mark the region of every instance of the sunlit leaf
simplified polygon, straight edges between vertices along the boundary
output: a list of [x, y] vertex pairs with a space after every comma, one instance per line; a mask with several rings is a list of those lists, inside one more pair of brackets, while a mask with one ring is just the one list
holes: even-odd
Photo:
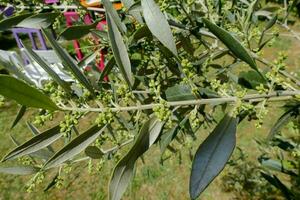
[[57, 13], [53, 12], [54, 13], [39, 13], [31, 16], [23, 20], [19, 23], [17, 25], [18, 27], [33, 28], [39, 29], [42, 28], [47, 28], [54, 23], [55, 19], [61, 14], [58, 12]]
[[258, 71], [257, 66], [254, 60], [241, 43], [227, 31], [213, 23], [208, 20], [204, 18], [202, 19], [208, 29], [225, 44], [232, 53], [237, 57], [249, 64], [251, 68], [256, 69], [254, 70]]
[[36, 53], [29, 47], [25, 44], [23, 44], [24, 47], [28, 53], [30, 57], [38, 63], [40, 67], [42, 67], [49, 75], [53, 80], [63, 88], [65, 92], [70, 93], [71, 91], [70, 84], [60, 78], [58, 74], [54, 71], [50, 65], [50, 64], [45, 61]]
[[91, 84], [85, 76], [80, 70], [78, 66], [72, 58], [57, 42], [49, 32], [44, 29], [42, 29], [43, 32], [46, 37], [50, 43], [53, 49], [57, 54], [61, 61], [64, 66], [65, 67], [70, 70], [77, 80], [87, 89], [93, 94], [94, 94], [94, 90]]
[[13, 167], [0, 167], [0, 173], [10, 174], [17, 175], [28, 175], [37, 173], [40, 169], [40, 168], [28, 166], [17, 166]]
[[43, 167], [43, 169], [47, 169], [59, 166], [59, 165], [68, 160], [72, 158], [81, 152], [87, 147], [103, 132], [106, 127], [107, 126], [102, 127], [98, 127], [98, 125], [96, 125], [89, 129], [85, 132], [78, 136], [56, 153], [47, 161]]
[[152, 34], [167, 48], [176, 56], [178, 55], [177, 52], [176, 45], [168, 22], [163, 14], [160, 10], [159, 6], [153, 1], [155, 0], [142, 0], [141, 3], [143, 10], [143, 14], [147, 25]]
[[60, 132], [60, 126], [55, 126], [55, 127], [48, 130], [39, 134], [34, 137], [16, 148], [7, 154], [2, 160], [2, 162], [9, 160], [11, 160], [22, 156], [27, 155], [42, 149], [46, 147], [54, 142], [59, 139], [62, 135]]
[[0, 94], [10, 99], [12, 99], [19, 103], [20, 104], [29, 107], [41, 108], [46, 109], [51, 111], [58, 110], [58, 107], [50, 100], [51, 99], [38, 90], [15, 78], [7, 75], [0, 75]]
[[111, 17], [107, 12], [107, 17], [108, 31], [111, 47], [117, 64], [122, 73], [123, 76], [129, 86], [133, 86], [133, 78], [131, 69], [131, 65], [128, 54], [126, 46], [119, 31], [118, 30], [114, 21]]
[[129, 184], [134, 172], [134, 168], [136, 160], [151, 147], [151, 146], [156, 140], [158, 138], [164, 123], [160, 121], [153, 117], [145, 123], [142, 127], [136, 139], [134, 144], [127, 154], [118, 162], [113, 172], [112, 177], [110, 181], [109, 192], [109, 200], [120, 200], [122, 196]]
[[122, 33], [126, 33], [127, 31], [127, 29], [125, 25], [121, 20], [117, 12], [114, 8], [112, 2], [111, 2], [108, 0], [102, 0], [102, 2], [106, 10], [106, 13], [110, 15], [111, 19], [112, 20], [113, 20], [115, 24]]

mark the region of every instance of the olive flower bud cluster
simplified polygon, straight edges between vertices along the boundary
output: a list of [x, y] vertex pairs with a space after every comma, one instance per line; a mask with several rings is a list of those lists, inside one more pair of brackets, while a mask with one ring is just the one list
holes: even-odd
[[161, 98], [160, 97], [159, 104], [159, 105], [154, 106], [153, 109], [154, 113], [159, 120], [161, 121], [165, 121], [166, 123], [166, 127], [171, 127], [172, 125], [172, 111], [171, 111], [169, 106], [165, 100]]
[[127, 85], [128, 84], [121, 84], [123, 85], [119, 86], [116, 92], [118, 96], [120, 96], [121, 101], [126, 105], [128, 105], [130, 101], [131, 97], [133, 100], [134, 96], [133, 93], [130, 91]]
[[189, 115], [189, 119], [192, 129], [196, 129], [199, 128], [200, 125], [204, 122], [204, 118], [203, 115], [199, 114], [197, 105], [190, 113]]
[[95, 122], [98, 126], [101, 126], [112, 123], [114, 118], [113, 111], [112, 113], [111, 109], [108, 108], [103, 111], [104, 112], [99, 113], [99, 114], [96, 119]]
[[40, 110], [38, 114], [35, 116], [34, 121], [33, 123], [37, 125], [43, 126], [44, 125], [46, 121], [51, 121], [53, 118], [53, 112], [49, 112], [44, 110]]
[[4, 104], [4, 98], [1, 94], [0, 97], [0, 109]]
[[26, 186], [27, 190], [28, 193], [29, 191], [29, 193], [33, 191], [34, 188], [38, 185], [42, 183], [45, 177], [43, 172], [38, 172], [38, 173], [34, 175], [34, 177], [30, 180]]
[[70, 135], [73, 128], [78, 124], [78, 120], [82, 117], [82, 114], [78, 112], [73, 112], [65, 114], [64, 119], [60, 124], [60, 131], [65, 137]]

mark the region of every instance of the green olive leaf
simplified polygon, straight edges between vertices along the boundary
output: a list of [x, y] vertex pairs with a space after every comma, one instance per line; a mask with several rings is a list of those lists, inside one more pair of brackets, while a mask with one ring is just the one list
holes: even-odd
[[144, 18], [147, 25], [152, 34], [167, 48], [176, 56], [178, 56], [178, 55], [175, 42], [172, 34], [171, 29], [167, 20], [163, 14], [160, 10], [159, 6], [153, 1], [155, 0], [142, 0], [141, 3], [143, 11]]
[[131, 87], [134, 83], [132, 74], [131, 65], [128, 54], [126, 46], [122, 38], [121, 34], [117, 28], [116, 24], [108, 12], [107, 15], [108, 33], [109, 37], [111, 46], [115, 60], [118, 66], [121, 71], [124, 78], [129, 86]]
[[241, 43], [227, 31], [213, 23], [208, 20], [204, 18], [202, 18], [202, 20], [205, 24], [208, 29], [218, 38], [222, 41], [235, 56], [249, 64], [251, 68], [255, 69], [257, 72], [258, 70], [257, 66], [254, 60]]
[[31, 16], [23, 20], [16, 25], [19, 27], [32, 28], [39, 29], [43, 28], [47, 28], [54, 23], [55, 19], [61, 14], [58, 12], [55, 12], [51, 13], [39, 13]]
[[220, 173], [229, 159], [234, 149], [236, 141], [236, 130], [238, 119], [230, 116], [226, 114], [213, 131], [205, 140], [199, 147], [196, 153], [193, 161], [191, 174], [190, 179], [190, 187], [189, 185], [190, 195], [191, 199], [196, 199], [219, 173]]
[[72, 158], [81, 152], [87, 147], [105, 130], [106, 126], [100, 127], [97, 124], [89, 129], [85, 132], [78, 136], [56, 153], [47, 161], [43, 167], [43, 169], [47, 169], [59, 166], [59, 165], [68, 160]]
[[164, 123], [153, 117], [145, 123], [142, 127], [136, 139], [134, 144], [127, 154], [118, 162], [114, 170], [110, 181], [109, 190], [110, 200], [120, 200], [122, 196], [129, 184], [134, 172], [135, 163], [138, 158], [143, 154], [152, 146], [159, 136], [161, 131]]
[[51, 100], [50, 98], [41, 92], [37, 89], [28, 85], [24, 82], [13, 77], [6, 75], [0, 75], [0, 94], [7, 98], [12, 99], [19, 103], [20, 104], [29, 107], [42, 108], [47, 110], [54, 111], [59, 109]]
[[37, 135], [31, 139], [27, 141], [21, 145], [17, 147], [7, 154], [2, 160], [2, 162], [13, 159], [18, 158], [22, 156], [32, 154], [30, 153], [36, 152], [46, 147], [54, 142], [59, 139], [62, 135], [60, 132], [60, 127], [59, 125], [52, 128]]

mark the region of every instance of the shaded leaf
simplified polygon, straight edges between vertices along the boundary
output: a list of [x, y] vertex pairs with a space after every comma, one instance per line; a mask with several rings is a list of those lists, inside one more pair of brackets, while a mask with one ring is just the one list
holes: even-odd
[[242, 71], [244, 72], [240, 72], [238, 79], [238, 83], [250, 89], [254, 89], [261, 84], [265, 85], [266, 83], [265, 79], [264, 79], [255, 71], [246, 71], [248, 72]]
[[139, 40], [145, 37], [150, 37], [151, 35], [151, 33], [148, 27], [144, 25], [144, 26], [141, 27], [136, 30], [129, 39], [129, 44], [131, 44], [131, 45], [135, 43]]
[[114, 200], [120, 200], [123, 194], [128, 186], [131, 179], [133, 175], [135, 163], [138, 158], [149, 149], [159, 136], [164, 123], [160, 121], [153, 117], [145, 123], [142, 127], [136, 139], [134, 144], [127, 154], [118, 162], [113, 172], [110, 182], [109, 191], [109, 195], [110, 195], [109, 199]]
[[295, 118], [300, 115], [300, 104], [294, 106], [287, 111], [277, 120], [275, 124], [270, 131], [268, 136], [268, 140], [271, 140], [274, 136], [275, 134], [279, 132], [281, 128], [285, 126], [292, 118]]
[[178, 101], [191, 100], [196, 99], [195, 95], [192, 92], [191, 87], [185, 84], [180, 84], [182, 85], [176, 85], [172, 87], [170, 87], [165, 91], [166, 97], [168, 101]]
[[272, 19], [269, 20], [264, 29], [264, 32], [268, 30], [273, 27], [273, 26], [276, 22], [278, 17], [276, 14]]
[[7, 75], [0, 75], [0, 94], [10, 99], [12, 99], [19, 103], [19, 104], [30, 107], [41, 108], [46, 109], [51, 111], [58, 110], [58, 107], [50, 100], [51, 99], [38, 90], [15, 78]]
[[204, 18], [202, 20], [210, 31], [223, 42], [234, 55], [244, 61], [250, 65], [250, 67], [258, 71], [256, 64], [254, 60], [240, 42], [227, 31]]
[[271, 176], [265, 173], [261, 172], [261, 174], [263, 177], [264, 178], [271, 184], [281, 191], [288, 200], [290, 200], [294, 199], [293, 196], [293, 194], [291, 192], [275, 175]]
[[78, 67], [80, 68], [84, 68], [85, 67], [95, 60], [98, 53], [96, 50], [95, 52], [93, 52], [85, 57], [78, 63]]
[[92, 127], [85, 132], [78, 136], [56, 153], [47, 161], [43, 167], [43, 169], [47, 169], [59, 166], [59, 165], [68, 160], [72, 158], [81, 152], [87, 147], [103, 132], [106, 127], [107, 126], [102, 127], [98, 127], [98, 125]]
[[189, 122], [189, 115], [186, 115], [182, 120], [178, 123], [172, 128], [165, 133], [160, 137], [160, 147], [162, 154], [163, 154], [169, 145], [177, 135], [180, 130], [186, 126], [187, 126], [187, 122]]
[[220, 173], [229, 159], [234, 149], [236, 141], [236, 130], [238, 119], [230, 116], [226, 114], [213, 131], [204, 141], [200, 146], [197, 151], [193, 161], [191, 174], [190, 179], [190, 187], [189, 185], [191, 199], [196, 199], [219, 173]]
[[107, 31], [99, 30], [92, 30], [90, 31], [100, 39], [103, 40], [108, 41], [109, 37], [108, 39], [108, 35]]
[[90, 33], [91, 31], [91, 29], [95, 28], [97, 26], [98, 22], [95, 22], [95, 23], [88, 25], [76, 25], [68, 27], [65, 29], [60, 33], [59, 38], [61, 38], [67, 40], [72, 40], [79, 39], [84, 36]]
[[98, 147], [94, 146], [88, 146], [85, 150], [85, 154], [89, 157], [93, 159], [98, 159], [102, 158], [104, 154], [103, 153]]
[[[39, 150], [35, 152], [29, 154], [29, 157], [37, 157], [45, 160], [49, 159], [50, 156], [51, 158], [52, 153], [44, 149], [40, 149], [42, 150]], [[12, 136], [14, 135], [10, 135], [10, 137], [13, 142], [16, 146], [18, 146], [21, 144]]]
[[15, 26], [20, 22], [26, 18], [27, 18], [33, 14], [31, 13], [25, 13], [27, 14], [23, 14], [6, 18], [0, 21], [0, 31], [8, 30], [9, 29]]
[[28, 166], [18, 166], [14, 167], [0, 167], [0, 173], [10, 174], [17, 175], [28, 175], [37, 173], [40, 169], [40, 168]]
[[107, 63], [105, 67], [100, 76], [99, 80], [100, 84], [104, 79], [105, 76], [108, 75], [115, 65], [116, 63], [114, 57], [112, 57]]
[[11, 129], [15, 127], [20, 120], [21, 120], [24, 115], [26, 111], [26, 106], [21, 106], [20, 110], [19, 110], [17, 115], [11, 127]]
[[42, 29], [43, 32], [46, 37], [50, 43], [52, 47], [62, 62], [63, 66], [67, 69], [69, 69], [78, 81], [87, 89], [93, 94], [94, 94], [94, 90], [92, 86], [88, 80], [80, 70], [78, 66], [72, 58], [57, 42], [49, 32], [44, 29]]
[[112, 19], [110, 15], [110, 14], [107, 13], [107, 17], [108, 31], [110, 42], [114, 57], [117, 64], [122, 73], [123, 76], [129, 86], [133, 86], [133, 80], [131, 68], [131, 65], [128, 54], [127, 49], [123, 40], [121, 34], [118, 30], [115, 23]]
[[18, 27], [33, 28], [39, 29], [43, 28], [47, 28], [54, 23], [55, 19], [61, 14], [59, 13], [55, 13], [56, 12], [52, 13], [39, 13], [31, 16], [23, 20], [19, 23], [17, 25]]
[[2, 162], [9, 160], [11, 160], [22, 156], [27, 155], [42, 149], [46, 147], [54, 142], [62, 136], [62, 134], [60, 132], [60, 126], [55, 126], [55, 127], [48, 130], [42, 133], [37, 135], [31, 139], [19, 146], [7, 154], [2, 160]]
[[143, 20], [141, 14], [141, 9], [136, 9], [137, 7], [139, 8], [141, 7], [140, 2], [136, 2], [133, 0], [121, 0], [125, 8], [128, 10], [129, 14], [133, 16], [138, 22], [142, 24], [143, 22]]
[[143, 9], [143, 13], [145, 21], [149, 29], [154, 36], [167, 48], [176, 56], [178, 56], [178, 55], [175, 42], [168, 22], [163, 14], [160, 10], [159, 6], [153, 1], [155, 0], [142, 0], [141, 3]]

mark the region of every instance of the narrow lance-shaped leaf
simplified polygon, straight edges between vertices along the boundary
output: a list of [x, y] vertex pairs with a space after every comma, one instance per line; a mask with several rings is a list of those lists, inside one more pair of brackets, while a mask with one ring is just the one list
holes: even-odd
[[133, 175], [135, 163], [138, 158], [144, 153], [152, 146], [158, 137], [164, 124], [164, 123], [153, 117], [145, 123], [142, 127], [137, 137], [133, 146], [125, 156], [119, 161], [114, 170], [110, 181], [109, 192], [110, 197], [108, 198], [111, 200], [120, 200], [123, 194], [128, 186]]
[[60, 33], [59, 38], [61, 38], [67, 40], [71, 40], [78, 39], [90, 33], [91, 31], [91, 29], [95, 28], [98, 22], [98, 21], [94, 23], [89, 25], [78, 25], [65, 28], [62, 33]]
[[92, 86], [88, 80], [80, 70], [78, 66], [72, 58], [57, 42], [49, 32], [44, 29], [42, 29], [43, 32], [46, 37], [50, 43], [52, 47], [57, 54], [60, 59], [65, 67], [70, 70], [77, 80], [87, 89], [93, 94], [94, 94], [94, 90]]
[[293, 194], [287, 187], [287, 186], [282, 183], [277, 177], [278, 176], [273, 175], [271, 176], [265, 173], [261, 172], [261, 174], [263, 177], [264, 178], [271, 184], [281, 191], [284, 195], [287, 200], [292, 200], [294, 199], [294, 195]]
[[203, 21], [209, 30], [224, 43], [233, 54], [237, 57], [249, 64], [251, 68], [256, 69], [254, 70], [258, 71], [256, 64], [254, 60], [247, 51], [238, 40], [234, 37], [227, 31], [204, 18], [202, 18]]
[[26, 106], [21, 106], [21, 107], [13, 123], [11, 127], [11, 129], [15, 127], [20, 120], [21, 120], [24, 115], [26, 111]]
[[191, 100], [196, 99], [196, 96], [193, 94], [190, 86], [185, 84], [180, 84], [182, 85], [176, 85], [172, 87], [170, 87], [166, 90], [165, 94], [168, 101], [178, 101]]
[[95, 51], [88, 55], [79, 62], [78, 65], [80, 68], [84, 68], [85, 67], [89, 64], [95, 60], [98, 53], [99, 52]]
[[[53, 154], [53, 153], [48, 151], [45, 149], [41, 149], [37, 151], [29, 154], [28, 156], [33, 159], [35, 159], [32, 157], [42, 158], [40, 159], [46, 160], [50, 158]], [[20, 144], [13, 135], [10, 135], [10, 137], [13, 142], [16, 146], [19, 146]]]
[[294, 106], [283, 114], [276, 122], [275, 124], [270, 131], [268, 136], [268, 140], [271, 140], [274, 136], [275, 134], [279, 132], [279, 130], [291, 120], [294, 118], [296, 118], [300, 113], [300, 104], [295, 106]]
[[102, 40], [108, 41], [108, 35], [107, 31], [100, 30], [96, 30], [95, 29], [91, 30], [91, 33], [97, 37]]
[[62, 136], [62, 134], [60, 132], [60, 126], [55, 126], [55, 127], [48, 130], [34, 137], [16, 148], [7, 154], [2, 160], [2, 162], [9, 160], [10, 160], [26, 155], [30, 154], [46, 147], [54, 142]]
[[141, 17], [141, 12], [137, 10], [130, 9], [135, 3], [135, 1], [133, 0], [121, 0], [125, 8], [128, 10], [129, 14], [131, 14], [138, 22], [142, 24], [143, 22], [142, 15]]
[[[5, 59], [0, 55], [0, 66], [4, 67], [9, 73], [14, 75], [18, 78], [25, 81], [26, 82], [31, 85], [34, 85], [34, 82], [29, 79], [23, 72], [21, 72], [19, 65], [16, 64], [18, 63], [15, 63], [13, 64], [11, 57], [9, 61]], [[14, 65], [15, 64], [17, 65]]]
[[[31, 133], [35, 136], [41, 134], [41, 133], [32, 123], [28, 122], [26, 123], [28, 128], [30, 129]], [[52, 147], [50, 146], [52, 145], [48, 145], [47, 148], [51, 153], [54, 153], [54, 151]]]
[[113, 56], [107, 63], [99, 78], [99, 81], [100, 83], [104, 80], [105, 76], [106, 76], [110, 73], [114, 66], [115, 66], [116, 62]]
[[70, 93], [71, 91], [70, 85], [65, 81], [60, 78], [58, 74], [48, 65], [50, 64], [45, 61], [29, 47], [25, 44], [23, 44], [24, 47], [28, 53], [30, 57], [38, 63], [40, 67], [42, 67], [49, 75], [53, 80], [63, 88], [65, 92]]
[[37, 173], [40, 169], [40, 168], [28, 166], [16, 166], [12, 167], [0, 167], [0, 173], [10, 174], [17, 175], [28, 175]]
[[51, 111], [58, 110], [58, 107], [52, 102], [50, 98], [38, 90], [15, 78], [7, 75], [0, 75], [0, 94], [10, 99], [12, 99], [19, 103], [20, 104], [29, 107], [41, 108], [46, 109]]
[[47, 169], [58, 166], [64, 162], [72, 158], [81, 152], [87, 147], [103, 132], [106, 127], [107, 126], [101, 127], [97, 125], [96, 125], [77, 137], [59, 151], [51, 158], [47, 161], [43, 167], [43, 169]]
[[19, 23], [17, 25], [18, 27], [33, 28], [39, 29], [42, 28], [47, 28], [51, 25], [52, 25], [55, 20], [60, 14], [61, 13], [57, 13], [53, 12], [55, 13], [39, 13], [31, 16], [23, 20]]
[[176, 45], [172, 34], [171, 29], [167, 20], [163, 14], [160, 10], [158, 5], [153, 1], [155, 0], [142, 0], [141, 3], [146, 24], [153, 35], [167, 48], [176, 56], [178, 55], [177, 52]]
[[25, 13], [27, 14], [23, 14], [6, 18], [0, 21], [0, 31], [3, 31], [11, 28], [16, 25], [20, 22], [26, 18], [27, 18], [33, 14], [31, 13]]
[[219, 173], [220, 173], [229, 159], [234, 149], [236, 141], [236, 130], [238, 119], [230, 116], [227, 113], [224, 117], [213, 131], [205, 140], [200, 146], [197, 151], [193, 161], [191, 174], [190, 179], [190, 187], [189, 185], [190, 195], [191, 199], [196, 199]]
[[114, 8], [112, 4], [113, 3], [108, 0], [102, 0], [102, 2], [106, 10], [106, 13], [110, 15], [116, 25], [122, 33], [126, 33], [127, 31], [127, 29], [124, 23], [123, 24], [117, 12]]
[[107, 17], [108, 31], [111, 46], [115, 60], [122, 73], [123, 76], [129, 86], [133, 86], [133, 80], [131, 68], [131, 64], [129, 58], [126, 46], [122, 38], [121, 34], [118, 30], [114, 21], [111, 17], [109, 13], [106, 14]]

